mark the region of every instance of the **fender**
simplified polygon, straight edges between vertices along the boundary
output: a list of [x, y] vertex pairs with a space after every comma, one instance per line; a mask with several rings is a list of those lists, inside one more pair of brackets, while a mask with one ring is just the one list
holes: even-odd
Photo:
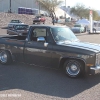
[[85, 66], [84, 65], [86, 72], [87, 70], [86, 63], [85, 59], [78, 57], [60, 57], [59, 62], [59, 66], [57, 67], [61, 68], [62, 66], [60, 65], [64, 64], [64, 62], [68, 59], [74, 59], [83, 61]]

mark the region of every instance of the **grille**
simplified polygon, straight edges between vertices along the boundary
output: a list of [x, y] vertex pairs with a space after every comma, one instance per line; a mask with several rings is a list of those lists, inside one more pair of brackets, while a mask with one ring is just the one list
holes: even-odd
[[100, 53], [96, 54], [96, 65], [99, 65], [100, 67]]

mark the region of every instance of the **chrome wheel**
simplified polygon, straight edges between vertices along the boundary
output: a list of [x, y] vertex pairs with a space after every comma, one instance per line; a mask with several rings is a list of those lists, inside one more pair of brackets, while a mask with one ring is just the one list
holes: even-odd
[[8, 62], [7, 61], [7, 56], [6, 51], [5, 53], [4, 51], [0, 53], [0, 61], [4, 63]]
[[0, 60], [1, 64], [10, 64], [12, 62], [12, 58], [10, 52], [5, 50], [1, 50], [3, 51], [0, 51]]
[[80, 62], [76, 60], [69, 60], [65, 62], [64, 66], [65, 72], [68, 76], [72, 77], [76, 77], [79, 76], [82, 70], [82, 66]]
[[66, 70], [69, 75], [74, 76], [78, 75], [80, 71], [80, 68], [76, 65], [75, 64], [69, 65], [69, 63], [67, 68], [66, 66]]

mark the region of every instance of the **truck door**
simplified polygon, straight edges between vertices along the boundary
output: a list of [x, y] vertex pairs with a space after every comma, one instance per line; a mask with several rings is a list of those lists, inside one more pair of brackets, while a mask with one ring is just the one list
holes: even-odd
[[[50, 66], [52, 57], [51, 51], [52, 49], [52, 44], [48, 43], [44, 43], [47, 42], [48, 42], [49, 32], [48, 34], [48, 29], [44, 27], [41, 27], [43, 28], [36, 26], [38, 27], [34, 27], [30, 36], [30, 41], [27, 41], [25, 46], [24, 55], [25, 62], [32, 64], [43, 66]], [[40, 41], [42, 42], [36, 40], [40, 37], [41, 38], [45, 38], [45, 41]]]

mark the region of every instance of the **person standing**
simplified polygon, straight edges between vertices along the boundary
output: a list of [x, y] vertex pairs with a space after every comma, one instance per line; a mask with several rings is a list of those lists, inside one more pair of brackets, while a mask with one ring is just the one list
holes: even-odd
[[52, 22], [53, 26], [55, 23], [55, 18], [53, 14], [51, 14]]

